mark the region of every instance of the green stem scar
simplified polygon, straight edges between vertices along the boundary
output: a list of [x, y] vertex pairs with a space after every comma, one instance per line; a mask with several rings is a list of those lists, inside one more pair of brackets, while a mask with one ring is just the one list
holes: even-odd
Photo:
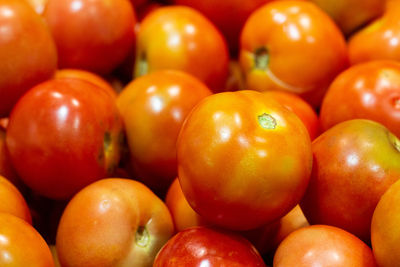
[[139, 77], [144, 75], [148, 73], [148, 67], [149, 69], [148, 63], [147, 56], [145, 52], [140, 52], [139, 55], [137, 63], [135, 77]]
[[389, 132], [388, 135], [390, 142], [397, 151], [400, 152], [400, 140], [393, 134]]
[[270, 59], [269, 53], [267, 48], [263, 47], [256, 49], [255, 52], [254, 64], [256, 69], [267, 69]]
[[261, 127], [265, 129], [275, 129], [277, 124], [276, 119], [272, 116], [270, 114], [264, 113], [263, 114], [258, 116], [258, 121]]
[[136, 244], [141, 247], [143, 247], [143, 248], [148, 246], [150, 242], [150, 236], [147, 229], [143, 226], [139, 226], [136, 232], [135, 237]]

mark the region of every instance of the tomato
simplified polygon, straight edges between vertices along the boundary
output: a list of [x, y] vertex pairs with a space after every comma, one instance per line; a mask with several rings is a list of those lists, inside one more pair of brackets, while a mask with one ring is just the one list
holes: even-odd
[[395, 60], [400, 60], [400, 41], [399, 43], [400, 34], [399, 25], [400, 21], [398, 16], [400, 8], [398, 1], [391, 1], [387, 0], [387, 6], [386, 11], [383, 16], [377, 19], [351, 37], [348, 44], [349, 56], [352, 65], [367, 61], [388, 59]]
[[219, 1], [211, 0], [171, 0], [172, 3], [180, 5], [186, 5], [196, 9], [203, 13], [207, 17], [221, 30], [228, 42], [231, 51], [234, 56], [237, 53], [239, 44], [239, 38], [241, 30], [248, 16], [255, 10], [264, 4], [273, 1], [271, 0], [248, 0], [244, 1], [240, 0], [217, 0]]
[[102, 74], [108, 74], [120, 64], [128, 54], [133, 47], [135, 35], [134, 29], [136, 22], [134, 11], [129, 0], [92, 0], [88, 1], [78, 0], [48, 0], [45, 10], [43, 15], [50, 29], [57, 46], [59, 59], [58, 64], [60, 68], [78, 68], [87, 70]]
[[325, 225], [314, 225], [308, 227], [302, 228], [292, 233], [280, 244], [274, 257], [273, 267], [289, 267], [296, 266], [300, 267], [319, 266], [363, 267], [377, 267], [371, 250], [368, 246], [355, 236], [339, 228]]
[[[77, 79], [56, 79], [40, 84], [31, 90], [20, 99], [11, 114], [6, 136], [6, 143], [13, 164], [21, 179], [30, 187], [41, 194], [50, 198], [65, 199], [70, 197], [84, 186], [113, 172], [118, 163], [120, 155], [120, 147], [123, 134], [122, 129], [122, 122], [113, 96], [106, 91], [88, 82]], [[34, 117], [31, 113], [35, 110]]]
[[313, 4], [305, 1], [274, 1], [263, 6], [252, 13], [246, 22], [241, 34], [240, 63], [246, 78], [247, 89], [262, 91], [277, 89], [299, 94], [315, 107], [319, 105], [327, 88], [336, 75], [347, 67], [348, 61], [346, 42], [342, 34], [330, 17]]
[[81, 79], [85, 81], [90, 82], [99, 87], [104, 89], [110, 93], [112, 95], [116, 97], [117, 95], [110, 83], [105, 80], [100, 76], [94, 73], [88, 71], [77, 69], [60, 69], [55, 72], [54, 78], [57, 79], [66, 78], [70, 78]]
[[226, 80], [228, 73], [228, 66], [229, 58], [227, 45], [220, 33], [210, 21], [200, 13], [192, 8], [180, 6], [168, 6], [159, 8], [145, 17], [140, 26], [137, 36], [137, 46], [135, 68], [135, 76], [137, 77], [157, 70], [168, 69], [173, 69], [187, 72], [198, 78], [211, 88], [215, 92], [224, 90]]
[[312, 174], [308, 188], [300, 204], [303, 211], [310, 224], [326, 224], [339, 227], [357, 236], [369, 244], [370, 238], [370, 228], [373, 212], [380, 198], [390, 185], [400, 178], [400, 140], [386, 128], [382, 125], [368, 120], [350, 120], [336, 125], [325, 132], [312, 142], [312, 147], [314, 160]]
[[281, 217], [291, 210], [300, 200], [307, 186], [312, 166], [311, 142], [307, 131], [300, 119], [290, 111], [261, 93], [253, 91], [239, 91], [215, 94], [207, 97], [196, 106], [188, 116], [180, 132], [177, 143], [178, 175], [184, 194], [192, 208], [207, 220], [221, 226], [237, 230], [246, 230], [258, 227]]
[[4, 176], [16, 186], [20, 187], [21, 186], [21, 182], [11, 162], [10, 156], [6, 146], [5, 140], [6, 140], [6, 131], [0, 128], [0, 175]]
[[320, 123], [316, 112], [308, 103], [298, 96], [296, 94], [282, 91], [265, 91], [264, 94], [270, 98], [275, 100], [287, 108], [292, 111], [299, 117], [306, 127], [309, 133], [311, 140], [314, 140], [319, 134]]
[[62, 266], [67, 267], [72, 266], [76, 267], [107, 266], [151, 266], [156, 255], [159, 250], [173, 234], [173, 224], [169, 211], [163, 202], [144, 185], [136, 181], [125, 179], [112, 178], [98, 181], [86, 187], [74, 196], [67, 206], [61, 218], [57, 233], [56, 246], [59, 259]]
[[56, 68], [57, 60], [57, 54], [55, 45], [45, 25], [40, 16], [35, 13], [32, 9], [25, 1], [9, 0], [0, 0], [0, 24], [2, 28], [0, 34], [0, 117], [8, 116], [9, 112], [20, 97], [29, 89], [33, 86], [51, 77]]
[[0, 212], [4, 213], [8, 213], [20, 218], [31, 224], [32, 220], [29, 208], [24, 198], [17, 188], [8, 180], [4, 177], [0, 175]]
[[15, 216], [5, 213], [0, 213], [0, 266], [21, 266], [44, 267], [53, 267], [54, 265], [51, 253], [49, 248], [44, 240], [36, 230], [27, 222]]
[[371, 240], [374, 256], [379, 266], [383, 267], [396, 266], [400, 260], [400, 253], [398, 249], [399, 245], [400, 235], [399, 229], [400, 219], [399, 206], [400, 208], [400, 181], [397, 181], [386, 191], [380, 200], [373, 214], [371, 228]]
[[265, 264], [260, 256], [253, 246], [244, 238], [224, 231], [211, 228], [201, 227], [196, 227], [181, 231], [168, 241], [160, 251], [155, 259], [153, 267], [186, 267], [209, 266], [226, 266], [235, 267], [246, 266], [251, 267], [260, 266], [265, 266]]
[[386, 1], [378, 0], [310, 0], [320, 7], [332, 17], [341, 29], [346, 35], [349, 35], [360, 28], [368, 23], [372, 20], [382, 15], [384, 11]]
[[126, 134], [131, 158], [130, 162], [136, 177], [155, 190], [166, 192], [169, 186], [177, 175], [176, 148], [176, 142], [179, 132], [184, 120], [194, 105], [206, 96], [211, 95], [211, 91], [200, 81], [190, 75], [180, 71], [166, 70], [162, 70], [141, 77], [133, 81], [125, 87], [118, 97], [118, 106], [124, 121]]
[[400, 137], [400, 63], [393, 61], [373, 61], [353, 66], [338, 76], [331, 85], [324, 98], [321, 108], [320, 116], [322, 128], [325, 130], [343, 121], [357, 118], [374, 120], [382, 124], [399, 137]]
[[44, 11], [46, 5], [48, 1], [49, 0], [26, 0], [39, 15], [42, 15]]

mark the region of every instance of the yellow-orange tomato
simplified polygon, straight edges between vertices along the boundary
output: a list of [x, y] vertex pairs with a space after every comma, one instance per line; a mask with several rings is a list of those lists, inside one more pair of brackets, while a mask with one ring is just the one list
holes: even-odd
[[383, 16], [359, 31], [352, 36], [349, 42], [349, 53], [350, 63], [354, 65], [365, 61], [387, 59], [400, 60], [400, 19], [398, 15], [400, 10], [399, 2], [397, 0], [393, 1], [387, 1], [387, 6], [386, 11]]
[[21, 96], [28, 90], [35, 85], [51, 77], [57, 66], [57, 54], [54, 42], [45, 24], [40, 17], [25, 1], [9, 0], [0, 0], [0, 26], [1, 24], [0, 36], [0, 117], [7, 116], [14, 105]]
[[241, 40], [240, 63], [245, 74], [246, 78], [247, 89], [262, 91], [276, 89], [288, 91], [298, 94], [315, 106], [319, 105], [325, 91], [334, 77], [347, 66], [348, 62], [346, 43], [343, 35], [330, 17], [319, 9], [315, 4], [303, 1], [273, 1], [254, 11], [246, 22], [241, 34]]
[[400, 243], [400, 233], [399, 229], [400, 221], [400, 181], [396, 181], [384, 194], [376, 207], [372, 218], [371, 231], [371, 241], [374, 255], [379, 266], [384, 267], [388, 267], [397, 266], [400, 261], [400, 253], [399, 249]]
[[41, 236], [30, 224], [23, 220], [10, 214], [4, 213], [0, 213], [0, 266], [8, 267], [20, 267], [24, 266], [35, 267], [53, 267], [54, 264], [50, 250], [45, 241]]
[[273, 221], [281, 217], [291, 210], [300, 200], [307, 186], [311, 172], [312, 161], [311, 144], [307, 130], [301, 121], [295, 114], [267, 96], [255, 91], [240, 91], [215, 94], [207, 97], [196, 106], [188, 116], [181, 130], [177, 143], [178, 175], [184, 194], [192, 208], [207, 220], [221, 226], [237, 230], [248, 230]]
[[59, 261], [63, 267], [72, 266], [76, 267], [121, 266], [150, 266], [159, 250], [173, 234], [173, 223], [168, 209], [162, 201], [144, 185], [136, 181], [125, 179], [111, 178], [98, 181], [88, 186], [74, 196], [65, 209], [59, 224], [56, 240], [56, 245]]
[[371, 250], [368, 246], [355, 236], [339, 228], [325, 225], [313, 225], [311, 226], [302, 228], [292, 233], [280, 244], [274, 257], [273, 267], [291, 267], [295, 266], [299, 267], [320, 266], [362, 267], [377, 267]]
[[0, 212], [7, 213], [11, 214], [24, 220], [29, 223], [32, 223], [32, 220], [29, 208], [24, 198], [17, 188], [8, 180], [4, 177], [0, 175]]
[[116, 92], [113, 88], [110, 83], [105, 80], [100, 76], [94, 73], [87, 71], [79, 69], [60, 69], [55, 72], [54, 78], [56, 79], [69, 78], [80, 79], [89, 82], [98, 86], [99, 87], [104, 89], [109, 92], [116, 97]]
[[142, 76], [136, 79], [125, 87], [118, 97], [117, 102], [119, 109], [124, 121], [126, 133], [130, 154], [130, 163], [136, 178], [140, 180], [154, 190], [163, 192], [165, 193], [175, 177], [177, 176], [176, 149], [176, 141], [183, 122], [190, 110], [201, 100], [205, 97], [211, 95], [211, 91], [201, 82], [196, 78], [190, 75], [180, 71], [170, 70], [162, 70]]
[[42, 15], [44, 11], [46, 5], [48, 1], [49, 0], [26, 0], [39, 15]]
[[195, 76], [205, 83], [214, 91], [223, 91], [228, 73], [228, 64], [229, 58], [227, 45], [221, 34], [211, 22], [207, 18], [197, 11], [191, 8], [182, 6], [170, 6], [168, 7], [162, 7], [152, 12], [142, 21], [137, 37], [137, 47], [135, 69], [135, 76], [140, 76], [157, 70], [166, 69], [173, 69], [185, 71]]

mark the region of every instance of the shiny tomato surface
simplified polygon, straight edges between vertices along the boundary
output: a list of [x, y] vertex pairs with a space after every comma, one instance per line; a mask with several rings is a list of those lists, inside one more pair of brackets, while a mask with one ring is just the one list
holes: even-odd
[[166, 192], [169, 186], [177, 175], [176, 142], [181, 127], [187, 115], [196, 104], [205, 97], [213, 93], [198, 79], [182, 71], [168, 70], [161, 70], [139, 77], [126, 86], [118, 97], [117, 103], [124, 121], [125, 129], [130, 155], [130, 163], [135, 177], [143, 182], [154, 190]]
[[43, 195], [52, 198], [68, 198], [86, 185], [98, 179], [105, 177], [114, 170], [118, 163], [120, 155], [120, 146], [122, 138], [122, 122], [113, 96], [106, 91], [90, 83], [77, 79], [56, 79], [40, 84], [31, 90], [21, 98], [11, 114], [6, 137], [6, 143], [13, 165], [23, 181], [34, 190]]
[[59, 60], [58, 64], [60, 68], [79, 68], [95, 72], [101, 74], [108, 74], [121, 63], [133, 47], [135, 36], [134, 28], [136, 23], [134, 10], [129, 0], [48, 0], [45, 10], [43, 15], [49, 27], [57, 46]]
[[338, 266], [345, 267], [377, 267], [371, 250], [368, 246], [355, 236], [339, 228], [325, 225], [314, 225], [297, 230], [289, 235], [280, 245], [275, 254], [273, 267], [291, 267], [296, 266], [300, 267], [319, 266], [334, 267]]
[[314, 106], [318, 106], [326, 89], [337, 74], [347, 67], [348, 61], [346, 42], [342, 34], [330, 17], [314, 4], [304, 1], [273, 1], [263, 6], [252, 13], [246, 22], [241, 33], [240, 62], [246, 78], [247, 89], [262, 91], [277, 89], [299, 94]]
[[314, 160], [312, 174], [308, 188], [300, 204], [303, 211], [310, 224], [326, 224], [339, 227], [357, 236], [368, 243], [370, 239], [370, 233], [371, 219], [375, 208], [383, 193], [396, 181], [400, 178], [400, 140], [385, 127], [373, 121], [357, 119], [343, 122], [338, 124], [326, 131], [313, 141], [312, 146]]
[[167, 242], [157, 255], [153, 267], [192, 267], [205, 266], [238, 267], [261, 267], [266, 266], [259, 254], [251, 244], [247, 240], [240, 236], [220, 230], [203, 227], [194, 227], [182, 231], [177, 234]]
[[395, 61], [372, 61], [354, 66], [339, 75], [331, 85], [325, 96], [321, 106], [320, 117], [322, 128], [325, 130], [343, 121], [353, 119], [368, 119], [373, 120], [382, 124], [399, 137], [400, 137], [400, 63]]
[[137, 44], [135, 68], [135, 76], [137, 77], [157, 70], [170, 69], [181, 70], [193, 75], [201, 80], [215, 92], [223, 91], [225, 87], [225, 83], [228, 73], [228, 64], [229, 58], [227, 44], [221, 34], [211, 22], [206, 17], [196, 10], [188, 7], [180, 6], [170, 6], [159, 8], [143, 19], [137, 35]]
[[284, 107], [261, 93], [253, 91], [237, 91], [217, 94], [207, 97], [194, 108], [187, 118], [181, 130], [177, 144], [178, 168], [178, 175], [183, 192], [192, 208], [207, 220], [221, 226], [237, 230], [245, 230], [257, 227], [277, 219], [289, 212], [300, 200], [307, 186], [311, 170], [312, 161], [311, 144], [307, 130], [299, 118], [295, 114]]
[[8, 116], [9, 112], [20, 97], [33, 86], [51, 77], [57, 66], [57, 54], [55, 45], [50, 33], [42, 19], [25, 1], [15, 0], [0, 0], [0, 26], [1, 24], [0, 36], [0, 117]]

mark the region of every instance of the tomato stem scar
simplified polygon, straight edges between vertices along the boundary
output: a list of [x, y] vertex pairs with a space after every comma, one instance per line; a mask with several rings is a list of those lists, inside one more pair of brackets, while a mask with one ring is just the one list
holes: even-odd
[[141, 52], [139, 56], [138, 63], [135, 75], [137, 77], [144, 75], [148, 73], [148, 65], [147, 56], [145, 52]]
[[388, 135], [390, 142], [397, 151], [400, 152], [400, 140], [396, 137], [398, 136], [396, 136], [390, 132], [388, 132]]
[[267, 129], [275, 129], [277, 124], [276, 119], [272, 116], [270, 114], [264, 113], [263, 114], [258, 116], [258, 121], [262, 128]]
[[267, 68], [269, 64], [269, 59], [270, 59], [268, 50], [266, 47], [262, 47], [255, 50], [255, 68], [258, 69], [267, 69]]
[[135, 237], [136, 244], [141, 247], [147, 247], [150, 242], [150, 236], [145, 226], [139, 226], [136, 232]]

